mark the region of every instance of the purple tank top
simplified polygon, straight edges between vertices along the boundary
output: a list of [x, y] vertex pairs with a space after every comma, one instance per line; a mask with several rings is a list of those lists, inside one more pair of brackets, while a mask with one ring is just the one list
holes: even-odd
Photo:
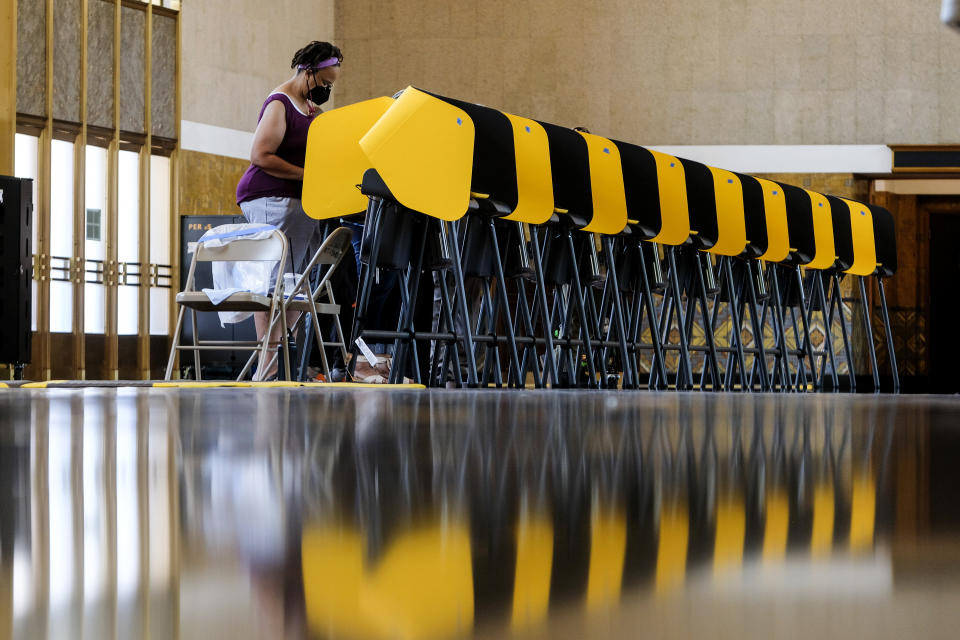
[[[279, 101], [284, 105], [285, 111], [286, 131], [283, 139], [276, 151], [277, 156], [298, 167], [304, 167], [308, 130], [313, 118], [300, 112], [294, 105], [288, 96], [282, 93], [273, 93], [265, 100], [258, 117], [258, 124], [267, 106], [274, 101]], [[238, 204], [263, 197], [290, 197], [300, 199], [302, 195], [302, 181], [278, 178], [270, 175], [261, 169], [251, 164], [238, 182], [236, 195]]]

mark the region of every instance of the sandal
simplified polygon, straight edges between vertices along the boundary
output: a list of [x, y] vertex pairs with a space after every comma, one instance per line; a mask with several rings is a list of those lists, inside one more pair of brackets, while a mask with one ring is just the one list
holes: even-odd
[[375, 365], [371, 365], [363, 356], [359, 356], [357, 360], [356, 367], [354, 373], [354, 378], [359, 382], [375, 384], [383, 384], [388, 381], [389, 369], [385, 363], [379, 363]]

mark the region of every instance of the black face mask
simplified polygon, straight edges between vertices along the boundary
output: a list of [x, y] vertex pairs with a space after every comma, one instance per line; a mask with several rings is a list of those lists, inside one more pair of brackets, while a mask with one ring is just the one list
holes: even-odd
[[329, 100], [331, 89], [328, 85], [318, 85], [309, 90], [309, 98], [315, 105], [321, 105]]

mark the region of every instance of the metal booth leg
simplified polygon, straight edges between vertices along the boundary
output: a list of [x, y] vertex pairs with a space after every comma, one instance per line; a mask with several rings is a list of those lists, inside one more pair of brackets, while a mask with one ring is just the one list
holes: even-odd
[[826, 357], [821, 357], [821, 364], [819, 376], [822, 387], [828, 361], [831, 368], [831, 381], [835, 392], [838, 388], [839, 384], [832, 341], [832, 328], [828, 320], [826, 293], [822, 283], [822, 271], [816, 271], [812, 278], [812, 290], [810, 298], [810, 306], [808, 310], [808, 317], [812, 323], [816, 296], [820, 296], [821, 304], [821, 315], [824, 321], [824, 332]]
[[[746, 363], [742, 342], [742, 317], [740, 313], [738, 296], [735, 289], [731, 263], [732, 259], [727, 255], [723, 261], [723, 267], [729, 293], [730, 301], [729, 301], [733, 331], [736, 335], [736, 353], [740, 376], [741, 391], [747, 391], [746, 380]], [[728, 369], [727, 376], [731, 377], [731, 370]]]
[[777, 264], [770, 264], [768, 270], [770, 275], [773, 305], [773, 317], [779, 343], [781, 376], [781, 387], [785, 386], [788, 392], [794, 390], [791, 379], [789, 362], [790, 354], [786, 331], [781, 294], [781, 290], [777, 273], [779, 268]]
[[623, 311], [618, 278], [616, 271], [613, 246], [613, 239], [609, 237], [604, 237], [604, 246], [607, 262], [608, 282], [612, 288], [612, 314], [616, 324], [624, 376], [623, 384], [624, 388], [630, 388], [634, 386], [634, 378], [626, 342], [626, 326]]
[[[749, 308], [755, 344], [759, 353], [755, 356], [749, 383], [750, 388], [753, 388], [752, 372], [759, 362], [761, 377], [761, 391], [769, 391], [771, 387], [767, 365], [767, 356], [763, 328], [763, 320], [766, 308], [766, 301], [764, 301], [763, 312], [758, 312], [757, 284], [759, 280], [754, 278], [754, 261], [748, 259], [745, 264], [747, 271], [745, 276], [747, 281], [746, 285], [749, 296]], [[762, 271], [759, 277], [762, 278]]]
[[401, 312], [397, 331], [405, 334], [404, 338], [397, 338], [394, 342], [394, 362], [391, 368], [389, 381], [392, 385], [401, 382], [407, 367], [407, 354], [412, 352], [414, 378], [417, 383], [422, 383], [421, 379], [416, 337], [413, 322], [425, 252], [429, 230], [429, 225], [424, 219], [422, 236], [416, 263], [408, 266], [406, 275], [400, 287], [401, 303]]
[[[469, 307], [467, 300], [459, 248], [457, 244], [456, 233], [447, 234], [452, 259], [456, 290], [455, 293], [465, 327], [464, 346], [467, 362], [467, 383], [469, 387], [476, 387], [478, 383], [473, 338], [470, 323]], [[441, 224], [446, 225], [451, 223], [442, 220]]]
[[358, 296], [352, 324], [350, 349], [351, 357], [347, 367], [348, 378], [353, 379], [359, 351], [356, 341], [359, 337], [364, 323], [374, 280], [381, 241], [379, 230], [384, 203], [382, 199], [370, 196], [368, 205], [366, 223], [374, 225], [370, 237], [371, 246], [366, 266], [361, 263], [361, 270]]
[[[688, 343], [684, 329], [685, 325], [681, 304], [681, 297], [675, 252], [675, 247], [670, 247], [667, 251], [668, 265], [670, 272], [670, 286], [672, 290], [672, 295], [675, 300], [676, 312], [680, 329], [679, 333], [680, 347], [680, 359], [681, 367], [684, 371], [684, 378], [685, 388], [692, 389], [693, 385], [692, 369], [688, 347]], [[665, 338], [669, 335], [670, 321], [667, 317]], [[679, 381], [680, 376], [678, 369], [677, 388], [681, 389]]]
[[526, 373], [529, 369], [533, 375], [535, 388], [542, 388], [544, 384], [538, 361], [536, 335], [533, 321], [527, 298], [526, 285], [522, 276], [516, 278], [518, 294], [517, 311], [517, 320], [523, 322], [525, 335], [531, 340], [530, 344], [525, 344], [520, 369], [521, 376], [519, 382], [520, 388], [525, 386]]
[[489, 217], [488, 225], [498, 290], [504, 315], [504, 322], [507, 334], [507, 340], [510, 357], [511, 373], [515, 378], [518, 389], [523, 387], [523, 382], [520, 372], [520, 362], [514, 329], [513, 319], [511, 315], [499, 244], [497, 237], [494, 219]]
[[535, 294], [537, 298], [536, 303], [542, 310], [545, 342], [545, 353], [544, 357], [546, 364], [544, 372], [544, 386], [546, 386], [548, 377], [552, 385], [556, 386], [559, 380], [554, 351], [554, 346], [550, 313], [550, 308], [547, 298], [545, 281], [537, 227], [532, 225], [530, 227], [531, 241], [531, 248], [533, 253], [535, 272], [537, 281]]
[[[644, 241], [640, 241], [638, 245], [641, 274], [641, 285], [642, 289], [639, 293], [642, 297], [648, 320], [654, 353], [649, 379], [653, 380], [655, 370], [661, 381], [662, 388], [667, 388], [668, 382], [660, 334], [657, 328], [657, 315], [648, 276], [644, 247]], [[636, 324], [637, 338], [634, 343], [639, 343], [639, 332], [642, 326], [642, 317], [638, 316]], [[657, 245], [653, 245], [654, 259], [659, 260], [659, 254]]]
[[[722, 383], [719, 371], [718, 358], [714, 336], [712, 318], [707, 300], [708, 296], [703, 269], [711, 266], [704, 267], [700, 250], [695, 250], [695, 273], [696, 281], [704, 325], [704, 334], [709, 351], [708, 355], [714, 391], [720, 390]], [[687, 320], [692, 324], [692, 317]], [[695, 318], [695, 307], [692, 314]], [[714, 305], [720, 304], [718, 299]]]
[[[817, 376], [817, 369], [814, 357], [812, 342], [810, 336], [807, 310], [808, 308], [803, 285], [803, 277], [800, 265], [794, 267], [799, 294], [801, 319], [806, 353], [809, 357], [812, 382], [815, 391], [821, 389], [821, 382]], [[793, 308], [790, 313], [793, 315]], [[805, 375], [804, 377], [804, 387], [805, 385]]]
[[865, 284], [865, 276], [858, 276], [866, 335], [866, 339], [868, 347], [868, 354], [870, 358], [875, 393], [880, 392], [880, 381], [875, 347], [873, 337], [872, 321], [871, 319], [872, 311]]
[[898, 369], [896, 359], [892, 330], [882, 277], [877, 276], [883, 321], [885, 329], [888, 352], [891, 368], [891, 372], [893, 380], [893, 389], [894, 393], [900, 393], [900, 385]]
[[855, 392], [856, 386], [855, 372], [852, 352], [846, 320], [843, 313], [841, 285], [841, 280], [839, 274], [834, 272], [830, 279], [833, 285], [830, 297], [830, 324], [832, 325], [834, 310], [839, 311], [841, 332], [844, 346], [844, 351], [848, 366], [848, 376], [851, 392]]
[[[591, 381], [589, 386], [599, 388], [594, 360], [594, 352], [590, 333], [590, 325], [578, 268], [575, 248], [571, 232], [568, 228], [565, 234], [570, 258], [572, 262], [571, 272], [574, 279], [570, 286], [573, 290], [573, 296], [578, 308], [580, 319], [580, 330], [584, 344], [584, 350], [586, 355], [589, 373]], [[575, 370], [572, 375], [577, 375]]]

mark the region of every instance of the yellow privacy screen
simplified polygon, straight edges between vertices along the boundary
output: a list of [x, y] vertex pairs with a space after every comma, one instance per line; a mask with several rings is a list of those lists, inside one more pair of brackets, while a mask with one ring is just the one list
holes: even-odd
[[745, 227], [745, 217], [742, 186], [738, 177], [730, 171], [708, 167], [713, 177], [715, 194], [718, 234], [716, 243], [706, 251], [720, 255], [735, 256], [741, 254], [746, 247], [747, 241]]
[[543, 224], [552, 216], [554, 208], [552, 177], [547, 134], [541, 125], [535, 121], [509, 114], [503, 113], [510, 120], [513, 131], [516, 165], [518, 199], [516, 209], [504, 219], [518, 221], [530, 224]]
[[815, 245], [815, 255], [812, 261], [805, 265], [809, 268], [816, 269], [826, 269], [831, 267], [836, 260], [831, 209], [827, 198], [822, 194], [808, 190], [806, 190], [810, 197], [812, 210]]
[[327, 219], [360, 212], [366, 210], [367, 200], [356, 187], [361, 181], [364, 172], [371, 165], [357, 142], [394, 102], [391, 98], [381, 97], [328, 111], [315, 118], [309, 129], [305, 161], [302, 201], [305, 212], [311, 217], [317, 219]]
[[865, 276], [872, 275], [877, 266], [876, 251], [872, 213], [866, 205], [849, 200], [843, 199], [850, 211], [851, 231], [854, 259], [853, 264], [844, 272], [856, 275]]
[[360, 140], [360, 145], [369, 161], [401, 205], [424, 214], [444, 220], [455, 220], [464, 216], [469, 205], [474, 141], [474, 124], [464, 111], [409, 86]]
[[775, 262], [781, 262], [789, 256], [789, 239], [786, 208], [786, 202], [782, 187], [768, 180], [756, 178], [763, 190], [763, 196], [768, 244], [767, 250], [759, 259]]
[[583, 231], [607, 234], [615, 234], [621, 232], [627, 224], [627, 213], [623, 171], [619, 150], [610, 140], [591, 134], [581, 132], [587, 143], [593, 207], [593, 217]]
[[661, 224], [660, 232], [651, 241], [673, 246], [684, 244], [689, 237], [690, 231], [689, 214], [684, 171], [681, 162], [675, 157], [655, 151], [649, 150], [654, 157], [657, 171]]

